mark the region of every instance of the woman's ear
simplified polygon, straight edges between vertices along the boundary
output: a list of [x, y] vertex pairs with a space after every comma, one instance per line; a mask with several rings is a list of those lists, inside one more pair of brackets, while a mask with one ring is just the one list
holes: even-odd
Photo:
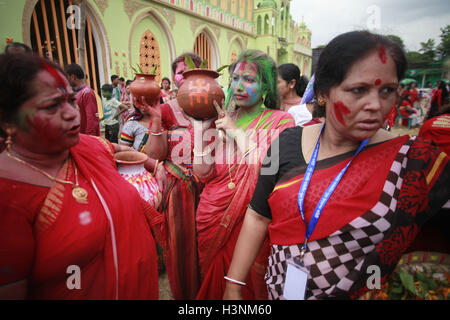
[[292, 79], [289, 83], [289, 88], [291, 89], [295, 89], [296, 84], [296, 80], [294, 79]]

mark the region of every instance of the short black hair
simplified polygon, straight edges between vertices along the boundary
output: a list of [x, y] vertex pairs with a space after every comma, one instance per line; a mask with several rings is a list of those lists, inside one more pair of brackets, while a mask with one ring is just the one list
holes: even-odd
[[74, 75], [78, 78], [76, 79], [85, 79], [85, 75], [83, 70], [80, 65], [73, 63], [66, 66], [65, 66], [64, 70], [67, 75]]
[[172, 64], [172, 68], [173, 74], [175, 74], [177, 66], [180, 62], [184, 62], [185, 61], [185, 57], [186, 55], [190, 57], [191, 57], [192, 60], [197, 68], [201, 66], [202, 61], [199, 55], [196, 54], [191, 52], [181, 54], [179, 57], [176, 58]]
[[278, 66], [278, 73], [280, 77], [288, 83], [294, 80], [296, 81], [295, 88], [295, 90], [298, 96], [302, 97], [307, 86], [308, 81], [307, 80], [304, 76], [301, 76], [300, 70], [297, 65], [290, 63], [286, 63], [288, 64], [283, 64]]
[[59, 71], [64, 72], [58, 66], [38, 56], [27, 53], [19, 53], [15, 54], [0, 54], [0, 122], [5, 123], [5, 122], [12, 123], [17, 121], [16, 116], [19, 109], [22, 104], [37, 93], [33, 91], [32, 84], [38, 73], [43, 70], [43, 66], [49, 66]]
[[169, 78], [168, 77], [164, 77], [163, 79], [162, 77], [161, 84], [162, 86], [162, 82], [165, 80], [168, 81], [169, 85], [171, 85], [171, 82]]
[[115, 79], [119, 78], [119, 76], [117, 75], [113, 75], [111, 76], [111, 80], [113, 83]]
[[8, 50], [11, 48], [23, 48], [25, 51], [25, 53], [32, 53], [32, 49], [28, 46], [22, 43], [18, 42], [11, 42], [13, 43], [9, 43], [5, 48], [5, 53], [8, 53]]
[[126, 80], [122, 77], [120, 77], [119, 80], [124, 82]]
[[315, 74], [314, 91], [316, 96], [321, 93], [326, 95], [331, 88], [340, 84], [345, 78], [352, 65], [374, 51], [383, 48], [393, 59], [396, 65], [398, 81], [402, 79], [407, 68], [407, 61], [402, 48], [396, 43], [385, 36], [372, 33], [368, 31], [352, 31], [340, 35], [336, 37], [325, 47], [320, 56], [316, 67]]
[[[338, 85], [343, 82], [349, 70], [356, 62], [377, 50], [390, 55], [395, 63], [397, 76], [399, 81], [402, 79], [407, 68], [407, 61], [403, 49], [396, 43], [387, 37], [366, 31], [352, 31], [340, 35], [334, 38], [323, 50], [319, 58], [315, 71], [314, 91], [317, 98], [321, 94], [328, 94], [330, 89]], [[325, 108], [321, 108], [323, 116], [325, 112]]]
[[103, 86], [102, 84], [101, 91], [112, 92], [113, 92], [113, 86], [110, 84], [104, 84]]

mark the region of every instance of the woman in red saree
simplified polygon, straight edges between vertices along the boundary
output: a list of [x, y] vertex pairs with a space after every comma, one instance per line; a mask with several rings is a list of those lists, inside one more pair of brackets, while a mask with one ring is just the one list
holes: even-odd
[[[146, 109], [151, 116], [150, 133], [146, 146], [146, 152], [151, 158], [163, 161], [166, 179], [164, 183], [163, 198], [160, 210], [164, 217], [167, 234], [164, 255], [168, 277], [172, 293], [175, 299], [188, 300], [195, 299], [200, 285], [200, 276], [198, 264], [196, 231], [195, 226], [195, 212], [202, 189], [202, 185], [192, 170], [193, 128], [190, 121], [178, 104], [175, 98], [164, 104], [150, 107], [143, 101], [134, 101], [135, 105]], [[189, 55], [198, 68], [201, 63], [201, 58], [194, 54], [188, 53], [182, 55], [175, 60], [172, 67], [175, 86], [180, 87], [184, 80], [182, 74], [188, 68], [184, 61], [185, 55]]]
[[[143, 201], [133, 186], [119, 175], [113, 159], [113, 153], [125, 147], [111, 144], [104, 139], [79, 134], [80, 118], [73, 91], [61, 72], [44, 60], [33, 56], [4, 56], [0, 57], [0, 76], [2, 86], [0, 105], [1, 125], [8, 134], [7, 150], [0, 155], [0, 298], [59, 299], [158, 299], [158, 282], [156, 248], [149, 224], [158, 225], [161, 220], [156, 211]], [[12, 92], [20, 93], [18, 97], [12, 97]]]
[[[257, 252], [268, 232], [271, 246], [271, 251], [265, 279], [271, 299], [339, 299], [357, 298], [368, 290], [366, 283], [371, 274], [369, 267], [379, 266], [381, 284], [389, 277], [401, 256], [409, 247], [427, 221], [434, 217], [450, 197], [448, 182], [450, 172], [449, 157], [427, 141], [409, 136], [398, 137], [380, 128], [396, 101], [396, 89], [406, 67], [406, 59], [400, 47], [385, 37], [361, 31], [341, 35], [332, 40], [321, 54], [316, 71], [314, 88], [320, 105], [326, 114], [325, 124], [288, 129], [280, 135], [277, 148], [269, 150], [278, 167], [276, 174], [260, 176], [242, 227], [227, 277], [235, 282], [228, 282], [224, 299], [242, 299], [242, 289]], [[291, 263], [302, 268], [290, 267]]]
[[[219, 142], [214, 150], [213, 158], [209, 154], [200, 154], [194, 151], [194, 170], [205, 183], [196, 215], [199, 259], [202, 278], [202, 284], [197, 299], [221, 299], [225, 288], [225, 275], [231, 260], [234, 248], [242, 223], [243, 217], [257, 181], [262, 161], [272, 140], [286, 128], [294, 126], [293, 117], [285, 112], [274, 110], [278, 105], [278, 92], [276, 86], [277, 72], [274, 62], [266, 55], [259, 51], [248, 50], [242, 54], [232, 69], [230, 92], [239, 110], [235, 112], [218, 109], [220, 119], [216, 121], [216, 128], [225, 131], [228, 138]], [[268, 245], [261, 252], [251, 271], [251, 282], [244, 293], [246, 299], [267, 299], [267, 293], [263, 279], [264, 271], [267, 261]], [[263, 106], [263, 92], [267, 92], [264, 102], [267, 109]], [[202, 149], [207, 150], [212, 146], [207, 147], [204, 140]]]

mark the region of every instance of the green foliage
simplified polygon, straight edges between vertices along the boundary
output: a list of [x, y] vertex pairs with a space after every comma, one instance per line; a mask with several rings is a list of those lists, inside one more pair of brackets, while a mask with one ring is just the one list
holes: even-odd
[[134, 67], [132, 67], [132, 69], [135, 74], [138, 73], [143, 73], [142, 66], [141, 68], [140, 64], [136, 64], [136, 66]]
[[199, 67], [201, 69], [207, 69], [208, 65], [208, 60], [206, 59], [204, 59], [201, 63]]
[[387, 35], [388, 38], [399, 45], [400, 45], [400, 46], [404, 51], [405, 49], [404, 41], [399, 36], [393, 35]]
[[185, 55], [185, 63], [188, 69], [191, 70], [196, 68], [195, 64], [192, 59], [189, 55]]
[[437, 48], [438, 56], [439, 54], [440, 58], [450, 57], [450, 24], [445, 27], [440, 29], [441, 30], [441, 34], [440, 36], [441, 42]]
[[156, 72], [158, 66], [156, 65], [155, 64], [149, 74], [153, 75], [157, 73]]
[[429, 39], [425, 42], [421, 42], [421, 49], [418, 50], [423, 54], [423, 55], [426, 60], [430, 63], [434, 62], [436, 55], [436, 47], [434, 39]]

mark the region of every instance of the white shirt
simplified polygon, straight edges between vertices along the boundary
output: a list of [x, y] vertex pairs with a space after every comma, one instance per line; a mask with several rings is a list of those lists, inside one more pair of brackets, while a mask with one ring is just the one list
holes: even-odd
[[312, 116], [309, 110], [307, 109], [306, 104], [302, 104], [291, 107], [288, 111], [294, 118], [296, 126], [301, 126], [306, 123], [312, 120]]

